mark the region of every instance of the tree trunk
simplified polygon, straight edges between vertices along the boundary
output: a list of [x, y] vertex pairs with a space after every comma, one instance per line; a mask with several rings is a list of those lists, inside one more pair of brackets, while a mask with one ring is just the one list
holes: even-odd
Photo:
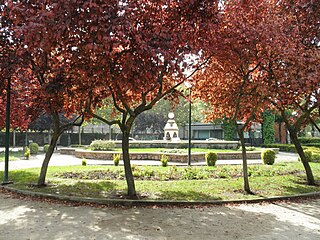
[[316, 185], [315, 182], [311, 167], [305, 155], [302, 147], [298, 138], [296, 130], [290, 127], [288, 128], [291, 139], [291, 140], [295, 146], [297, 152], [305, 169], [308, 185]]
[[253, 194], [252, 193], [250, 189], [248, 175], [247, 157], [246, 153], [246, 149], [244, 139], [244, 135], [243, 131], [244, 131], [242, 127], [240, 129], [236, 124], [238, 134], [240, 139], [242, 151], [243, 167], [243, 171], [244, 187], [244, 191], [249, 194]]
[[279, 124], [278, 128], [279, 140], [280, 145], [282, 142], [282, 130], [281, 125], [282, 127], [282, 122], [277, 123]]
[[45, 154], [45, 158], [42, 165], [39, 178], [38, 179], [38, 187], [42, 187], [45, 186], [45, 181], [48, 167], [49, 163], [50, 160], [52, 155], [53, 155], [54, 149], [57, 143], [58, 139], [60, 135], [59, 133], [55, 132], [54, 132], [52, 137], [50, 143], [47, 153]]
[[128, 190], [127, 195], [128, 193], [128, 197], [132, 199], [136, 199], [137, 197], [136, 193], [134, 180], [131, 167], [129, 155], [129, 138], [130, 130], [122, 130], [123, 137], [122, 138], [122, 149], [124, 166], [125, 174]]

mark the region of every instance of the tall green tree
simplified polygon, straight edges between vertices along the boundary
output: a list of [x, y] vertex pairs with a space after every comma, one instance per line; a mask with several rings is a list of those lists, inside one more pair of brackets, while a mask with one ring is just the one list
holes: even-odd
[[263, 117], [262, 128], [263, 143], [266, 144], [273, 144], [275, 141], [275, 132], [274, 128], [275, 122], [275, 115], [270, 111], [268, 110], [264, 112], [262, 116]]

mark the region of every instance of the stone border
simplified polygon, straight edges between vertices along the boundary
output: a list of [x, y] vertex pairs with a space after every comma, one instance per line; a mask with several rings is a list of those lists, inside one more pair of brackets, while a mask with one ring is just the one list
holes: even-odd
[[320, 197], [320, 192], [314, 192], [295, 195], [285, 196], [268, 197], [264, 197], [253, 199], [224, 200], [201, 201], [171, 200], [142, 200], [120, 199], [107, 199], [101, 198], [79, 197], [74, 197], [70, 196], [38, 192], [34, 192], [26, 190], [21, 190], [10, 187], [7, 185], [1, 187], [10, 192], [33, 197], [53, 199], [63, 201], [83, 203], [100, 204], [98, 205], [116, 206], [139, 207], [158, 205], [156, 206], [199, 206], [212, 205], [235, 204], [257, 203], [266, 202], [272, 202], [305, 198]]
[[[122, 160], [122, 153], [117, 152], [113, 151], [94, 151], [81, 149], [65, 148], [61, 148], [60, 151], [61, 154], [66, 154], [73, 155], [78, 158], [92, 159], [101, 160], [112, 160], [114, 154], [120, 154]], [[132, 152], [134, 153], [130, 153], [130, 160], [151, 160], [160, 161], [162, 155], [168, 156], [168, 160], [172, 162], [176, 162], [187, 163], [188, 159], [188, 154], [186, 153], [180, 154], [182, 153], [165, 153], [161, 152], [143, 153], [138, 153]], [[229, 160], [242, 159], [242, 152], [219, 152], [218, 155], [218, 160]], [[205, 161], [205, 153], [191, 153], [191, 161], [196, 162]], [[247, 159], [261, 159], [261, 151], [247, 151]], [[277, 153], [280, 151], [277, 149], [272, 149]]]

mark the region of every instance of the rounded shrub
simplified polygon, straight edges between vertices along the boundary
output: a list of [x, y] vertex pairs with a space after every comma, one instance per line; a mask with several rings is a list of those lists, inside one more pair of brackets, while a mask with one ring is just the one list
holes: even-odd
[[29, 145], [30, 153], [33, 154], [38, 154], [39, 150], [39, 145], [36, 143], [30, 143]]
[[113, 161], [115, 166], [118, 166], [120, 161], [120, 154], [114, 154], [113, 157]]
[[27, 161], [30, 157], [30, 148], [26, 146], [24, 149], [24, 156]]
[[206, 161], [208, 166], [215, 166], [216, 162], [218, 158], [218, 157], [217, 153], [212, 152], [208, 152], [207, 154], [206, 152], [205, 159]]
[[82, 161], [82, 166], [87, 166], [87, 162], [86, 159], [83, 158]]
[[164, 155], [162, 155], [160, 160], [163, 167], [167, 167], [168, 163], [168, 156], [167, 156], [163, 154]]
[[274, 151], [270, 149], [268, 149], [266, 150], [261, 153], [261, 157], [262, 159], [264, 164], [269, 165], [273, 165], [275, 161], [275, 155], [276, 155]]
[[43, 150], [44, 153], [47, 153], [50, 145], [49, 144], [45, 144], [47, 145], [44, 145]]

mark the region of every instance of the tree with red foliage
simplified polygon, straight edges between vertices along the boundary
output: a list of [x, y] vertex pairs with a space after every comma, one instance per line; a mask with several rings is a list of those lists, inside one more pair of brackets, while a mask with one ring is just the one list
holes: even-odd
[[[192, 35], [202, 31], [200, 27], [204, 18], [213, 15], [211, 9], [217, 6], [210, 1], [187, 1], [183, 2], [137, 0], [124, 2], [115, 0], [106, 2], [84, 1], [75, 1], [17, 2], [7, 1], [8, 5], [12, 10], [12, 18], [16, 26], [15, 33], [24, 40], [19, 50], [19, 54], [27, 52], [31, 71], [41, 85], [42, 93], [38, 108], [42, 108], [52, 116], [54, 123], [54, 135], [49, 152], [53, 151], [52, 147], [66, 126], [61, 126], [59, 119], [59, 113], [64, 112], [71, 117], [73, 113], [81, 113], [81, 119], [83, 110], [89, 110], [90, 106], [101, 106], [107, 102], [105, 99], [111, 98], [114, 109], [122, 115], [122, 120], [110, 121], [104, 119], [107, 123], [119, 125], [123, 133], [123, 152], [129, 196], [136, 197], [136, 193], [130, 164], [128, 148], [129, 144], [128, 139], [132, 125], [137, 115], [153, 107], [156, 102], [165, 96], [174, 93], [174, 89], [184, 81], [185, 77], [183, 71], [189, 66], [184, 61], [188, 53], [198, 53], [199, 49]], [[50, 152], [44, 162], [38, 184], [43, 185]], [[90, 113], [95, 116], [91, 108]], [[70, 124], [76, 124], [75, 120]]]
[[[269, 104], [266, 100], [266, 92], [261, 84], [264, 76], [260, 74], [260, 66], [262, 61], [259, 43], [265, 36], [263, 31], [263, 23], [261, 20], [268, 8], [263, 1], [259, 3], [252, 1], [229, 1], [224, 4], [219, 18], [218, 29], [208, 29], [207, 35], [209, 44], [203, 50], [203, 54], [212, 55], [211, 59], [203, 71], [197, 75], [196, 80], [195, 96], [209, 103], [210, 107], [207, 113], [207, 120], [223, 119], [227, 119], [232, 122], [235, 126], [240, 139], [242, 150], [243, 166], [244, 189], [247, 193], [251, 193], [248, 177], [246, 149], [244, 139], [244, 130], [249, 128], [253, 120], [260, 121], [261, 119], [260, 113]], [[241, 124], [237, 123], [241, 120]]]
[[[6, 6], [0, 5], [1, 12], [0, 19], [0, 94], [0, 117], [0, 129], [4, 129], [6, 118], [4, 117], [6, 109], [8, 89], [10, 90], [10, 109], [11, 107], [10, 116], [10, 128], [14, 129], [18, 128], [22, 129], [26, 129], [28, 124], [31, 120], [32, 115], [30, 109], [34, 100], [32, 99], [37, 95], [35, 91], [32, 96], [28, 97], [29, 93], [33, 90], [35, 82], [31, 81], [29, 86], [21, 87], [23, 81], [27, 79], [23, 78], [27, 75], [26, 70], [21, 67], [21, 59], [17, 56], [16, 51], [17, 46], [19, 43], [19, 39], [15, 38], [10, 30], [9, 30], [12, 23], [9, 18], [9, 12]], [[8, 88], [8, 84], [9, 82], [11, 87]]]
[[[319, 20], [320, 10], [317, 1], [309, 1], [301, 0], [293, 2], [284, 0], [281, 5], [276, 5], [270, 10], [275, 24], [269, 26], [273, 31], [277, 30], [270, 42], [263, 44], [265, 62], [261, 65], [263, 73], [268, 75], [268, 80], [265, 84], [266, 88], [270, 95], [269, 99], [274, 108], [280, 113], [285, 123], [287, 128], [305, 169], [307, 177], [307, 181], [309, 185], [314, 185], [315, 183], [312, 171], [298, 138], [298, 134], [309, 122], [314, 123], [313, 117], [319, 114], [319, 86], [320, 82], [319, 77], [320, 62], [319, 41]], [[287, 114], [292, 111], [292, 115]]]
[[[113, 120], [112, 117], [103, 117], [91, 112], [93, 116], [108, 124], [117, 124], [122, 132], [122, 147], [125, 173], [128, 189], [128, 195], [133, 198], [137, 196], [129, 156], [129, 136], [135, 119], [142, 113], [152, 108], [161, 98], [168, 97], [174, 99], [177, 94], [175, 90], [187, 78], [183, 71], [191, 67], [185, 62], [187, 54], [198, 54], [199, 48], [194, 39], [192, 34], [196, 34], [203, 18], [209, 14], [213, 15], [211, 9], [216, 5], [211, 5], [208, 11], [201, 5], [207, 1], [186, 1], [182, 2], [172, 1], [162, 1], [136, 0], [123, 3], [117, 1], [113, 6], [112, 11], [106, 19], [105, 14], [111, 7], [104, 4], [91, 3], [89, 11], [82, 12], [79, 17], [84, 19], [80, 22], [86, 23], [85, 27], [87, 30], [79, 33], [79, 37], [82, 41], [77, 46], [84, 57], [90, 57], [88, 71], [94, 71], [97, 81], [91, 92], [94, 99], [100, 99], [100, 105], [109, 101], [114, 107], [114, 112], [120, 114], [120, 119]], [[197, 66], [193, 65], [193, 73], [200, 67], [201, 63]]]
[[[32, 81], [37, 81], [36, 87], [33, 91], [28, 93], [28, 97], [35, 96], [34, 92], [38, 92], [32, 106], [36, 111], [33, 115], [37, 117], [41, 114], [46, 113], [52, 118], [52, 125], [53, 133], [49, 148], [45, 156], [38, 181], [38, 186], [44, 186], [48, 165], [59, 137], [64, 131], [72, 126], [77, 126], [81, 125], [85, 117], [85, 112], [90, 103], [86, 84], [87, 76], [80, 71], [81, 69], [74, 68], [74, 61], [79, 65], [80, 61], [77, 56], [77, 53], [73, 51], [73, 39], [68, 37], [68, 21], [77, 11], [70, 1], [58, 3], [54, 1], [43, 2], [39, 1], [29, 2], [25, 1], [19, 2], [5, 1], [10, 11], [10, 17], [13, 24], [10, 29], [21, 42], [16, 49], [16, 54], [24, 60], [21, 66], [25, 69], [26, 75], [24, 78], [19, 78], [25, 81], [16, 84], [17, 87], [23, 88], [31, 85]], [[61, 114], [64, 114], [66, 118], [61, 119]], [[68, 121], [64, 121], [67, 117]]]

